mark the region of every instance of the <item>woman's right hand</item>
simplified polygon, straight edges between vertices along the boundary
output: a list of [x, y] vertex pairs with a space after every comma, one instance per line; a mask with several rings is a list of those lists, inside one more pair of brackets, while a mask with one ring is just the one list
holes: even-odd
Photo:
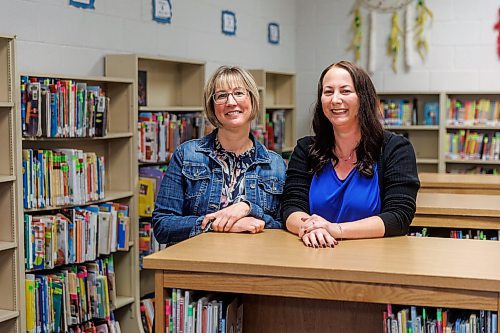
[[212, 230], [218, 232], [229, 232], [234, 224], [235, 223], [249, 214], [250, 208], [248, 204], [244, 202], [238, 202], [220, 210], [216, 212], [212, 213], [206, 214], [201, 224], [201, 228], [205, 229], [208, 223], [212, 220]]
[[248, 232], [252, 234], [258, 233], [263, 231], [265, 226], [265, 222], [262, 220], [249, 216], [240, 219], [233, 224], [231, 228], [228, 232], [236, 232], [234, 233]]
[[328, 230], [332, 223], [331, 223], [319, 215], [314, 214], [308, 217], [303, 217], [301, 218], [302, 224], [299, 229], [299, 231], [298, 236], [302, 238], [304, 235], [314, 230], [322, 228]]
[[339, 243], [334, 237], [332, 237], [326, 228], [318, 228], [312, 230], [307, 233], [303, 234], [301, 238], [303, 242], [306, 246], [311, 247], [318, 248], [333, 247]]

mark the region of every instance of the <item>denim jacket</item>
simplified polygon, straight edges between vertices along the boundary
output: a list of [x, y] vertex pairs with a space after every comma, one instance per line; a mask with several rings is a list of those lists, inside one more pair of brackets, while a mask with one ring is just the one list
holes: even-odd
[[[201, 230], [201, 224], [206, 214], [218, 211], [220, 202], [223, 183], [222, 168], [214, 153], [216, 129], [212, 133], [202, 138], [188, 141], [178, 147], [171, 158], [167, 171], [162, 181], [153, 213], [153, 220], [154, 236], [160, 244], [173, 244], [199, 234]], [[245, 172], [245, 189], [246, 201], [250, 206], [250, 216], [263, 220], [266, 228], [283, 228], [280, 213], [280, 198], [283, 190], [286, 166], [282, 158], [276, 153], [268, 150], [251, 136], [255, 147], [255, 160]]]

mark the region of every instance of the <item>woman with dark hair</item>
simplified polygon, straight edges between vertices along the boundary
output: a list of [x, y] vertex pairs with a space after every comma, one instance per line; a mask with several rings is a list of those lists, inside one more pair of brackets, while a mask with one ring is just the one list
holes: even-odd
[[301, 238], [305, 245], [313, 247], [332, 247], [343, 239], [372, 238], [407, 234], [416, 209], [416, 196], [420, 185], [417, 173], [416, 160], [413, 148], [409, 141], [403, 137], [384, 131], [379, 119], [378, 98], [375, 88], [368, 74], [361, 67], [346, 61], [341, 61], [327, 67], [320, 76], [312, 126], [315, 135], [299, 139], [289, 162], [282, 202], [282, 216], [288, 230]]

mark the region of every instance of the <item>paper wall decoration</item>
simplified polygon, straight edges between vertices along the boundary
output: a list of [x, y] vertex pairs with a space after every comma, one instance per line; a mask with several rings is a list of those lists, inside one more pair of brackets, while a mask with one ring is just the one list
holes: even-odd
[[223, 10], [221, 16], [221, 23], [222, 33], [226, 35], [233, 36], [236, 34], [236, 16], [234, 12], [227, 10]]

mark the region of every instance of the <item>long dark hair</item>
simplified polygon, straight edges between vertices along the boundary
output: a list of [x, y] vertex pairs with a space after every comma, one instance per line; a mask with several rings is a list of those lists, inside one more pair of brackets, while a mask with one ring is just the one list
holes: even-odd
[[359, 99], [359, 107], [358, 118], [361, 135], [360, 141], [356, 148], [356, 153], [357, 159], [356, 168], [364, 175], [370, 177], [374, 175], [374, 166], [380, 155], [383, 142], [384, 132], [381, 122], [379, 120], [378, 97], [374, 86], [367, 72], [357, 65], [347, 61], [340, 61], [329, 66], [323, 70], [319, 79], [312, 126], [315, 134], [314, 142], [310, 149], [310, 169], [315, 173], [321, 170], [324, 165], [332, 160], [335, 166], [339, 161], [339, 157], [334, 154], [335, 142], [334, 130], [330, 122], [323, 113], [321, 98], [323, 93], [323, 79], [327, 72], [334, 67], [342, 68], [349, 73], [353, 81], [355, 91]]

